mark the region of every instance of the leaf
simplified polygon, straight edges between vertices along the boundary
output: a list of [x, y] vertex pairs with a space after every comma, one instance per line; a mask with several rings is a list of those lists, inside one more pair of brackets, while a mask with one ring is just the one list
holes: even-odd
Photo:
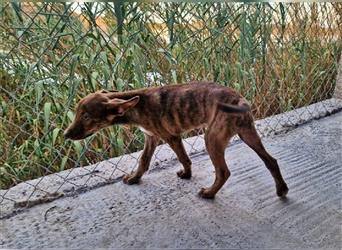
[[97, 79], [99, 75], [98, 72], [94, 71], [96, 72], [92, 72], [91, 77], [91, 82], [93, 90], [97, 89]]
[[40, 143], [38, 139], [37, 138], [34, 142], [34, 150], [37, 156], [38, 154], [38, 157], [41, 153]]
[[69, 121], [73, 121], [75, 116], [75, 115], [72, 111], [68, 111], [67, 114], [68, 119], [69, 117]]
[[115, 82], [115, 84], [117, 89], [115, 90], [121, 91], [125, 90], [124, 89], [125, 84], [123, 80], [120, 78], [118, 78]]
[[19, 2], [20, 3], [12, 2], [11, 4], [12, 6], [15, 11], [17, 17], [21, 23], [23, 22], [21, 6], [20, 7], [21, 3]]
[[78, 141], [73, 141], [73, 144], [76, 152], [79, 157], [80, 157], [81, 153], [83, 149], [83, 148], [80, 142]]
[[177, 78], [176, 71], [175, 70], [171, 70], [172, 79], [174, 83], [177, 83]]
[[43, 86], [42, 82], [35, 84], [36, 96], [36, 107], [38, 107], [38, 106], [41, 101], [43, 93]]
[[47, 131], [48, 129], [50, 116], [51, 110], [51, 104], [50, 102], [46, 102], [44, 105], [44, 130]]
[[67, 162], [69, 157], [68, 156], [64, 156], [61, 161], [61, 162], [60, 166], [59, 171], [63, 171], [65, 168], [65, 166]]
[[52, 147], [55, 143], [60, 130], [62, 129], [58, 128], [55, 128], [52, 133]]

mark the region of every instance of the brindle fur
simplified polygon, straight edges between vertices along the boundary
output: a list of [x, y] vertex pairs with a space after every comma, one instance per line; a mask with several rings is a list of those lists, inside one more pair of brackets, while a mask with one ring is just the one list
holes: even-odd
[[75, 121], [65, 130], [65, 137], [72, 139], [82, 139], [105, 127], [115, 124], [132, 124], [140, 127], [145, 132], [145, 142], [144, 149], [139, 162], [139, 167], [134, 173], [124, 176], [123, 181], [128, 184], [138, 183], [143, 174], [147, 171], [155, 149], [161, 139], [168, 143], [175, 152], [184, 168], [176, 173], [180, 178], [187, 179], [191, 178], [191, 161], [187, 155], [181, 139], [181, 134], [185, 132], [196, 128], [205, 127], [205, 145], [215, 169], [216, 176], [213, 186], [206, 188], [202, 188], [199, 194], [204, 198], [213, 198], [226, 181], [230, 175], [224, 156], [225, 149], [232, 136], [238, 134], [243, 141], [256, 152], [263, 161], [275, 180], [277, 196], [285, 197], [289, 189], [282, 177], [277, 161], [266, 151], [255, 129], [252, 115], [248, 103], [240, 94], [229, 88], [214, 83], [202, 82], [193, 82], [186, 84], [141, 89], [125, 92], [101, 91], [88, 95], [77, 104]]

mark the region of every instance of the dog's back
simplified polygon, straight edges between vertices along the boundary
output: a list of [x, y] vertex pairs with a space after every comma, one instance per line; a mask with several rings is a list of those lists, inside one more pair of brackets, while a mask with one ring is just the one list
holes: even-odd
[[232, 89], [214, 83], [200, 82], [193, 82], [187, 84], [166, 86], [162, 87], [144, 89], [140, 93], [136, 91], [129, 92], [117, 93], [117, 98], [127, 99], [139, 94], [140, 100], [134, 110], [140, 116], [145, 117], [140, 125], [147, 131], [156, 132], [168, 132], [171, 134], [176, 135], [192, 129], [209, 125], [215, 118], [218, 111], [222, 111], [226, 113], [243, 113], [248, 111], [249, 107], [247, 102], [242, 96]]

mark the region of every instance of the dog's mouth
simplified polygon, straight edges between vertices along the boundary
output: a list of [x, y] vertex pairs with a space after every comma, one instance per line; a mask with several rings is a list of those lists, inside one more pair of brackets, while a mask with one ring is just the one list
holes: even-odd
[[86, 135], [83, 139], [89, 137], [93, 135], [95, 133], [90, 133]]
[[85, 139], [93, 135], [95, 133], [88, 133], [88, 134], [81, 136], [79, 136], [75, 138], [72, 139], [74, 140], [80, 140]]

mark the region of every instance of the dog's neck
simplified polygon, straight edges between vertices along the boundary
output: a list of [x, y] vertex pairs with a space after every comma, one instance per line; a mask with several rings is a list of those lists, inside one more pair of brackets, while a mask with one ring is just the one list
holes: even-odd
[[128, 124], [137, 125], [141, 125], [140, 123], [141, 120], [140, 113], [136, 108], [132, 108], [132, 109], [127, 111], [124, 115], [115, 117], [112, 122], [114, 126], [114, 124], [125, 124], [130, 125]]

